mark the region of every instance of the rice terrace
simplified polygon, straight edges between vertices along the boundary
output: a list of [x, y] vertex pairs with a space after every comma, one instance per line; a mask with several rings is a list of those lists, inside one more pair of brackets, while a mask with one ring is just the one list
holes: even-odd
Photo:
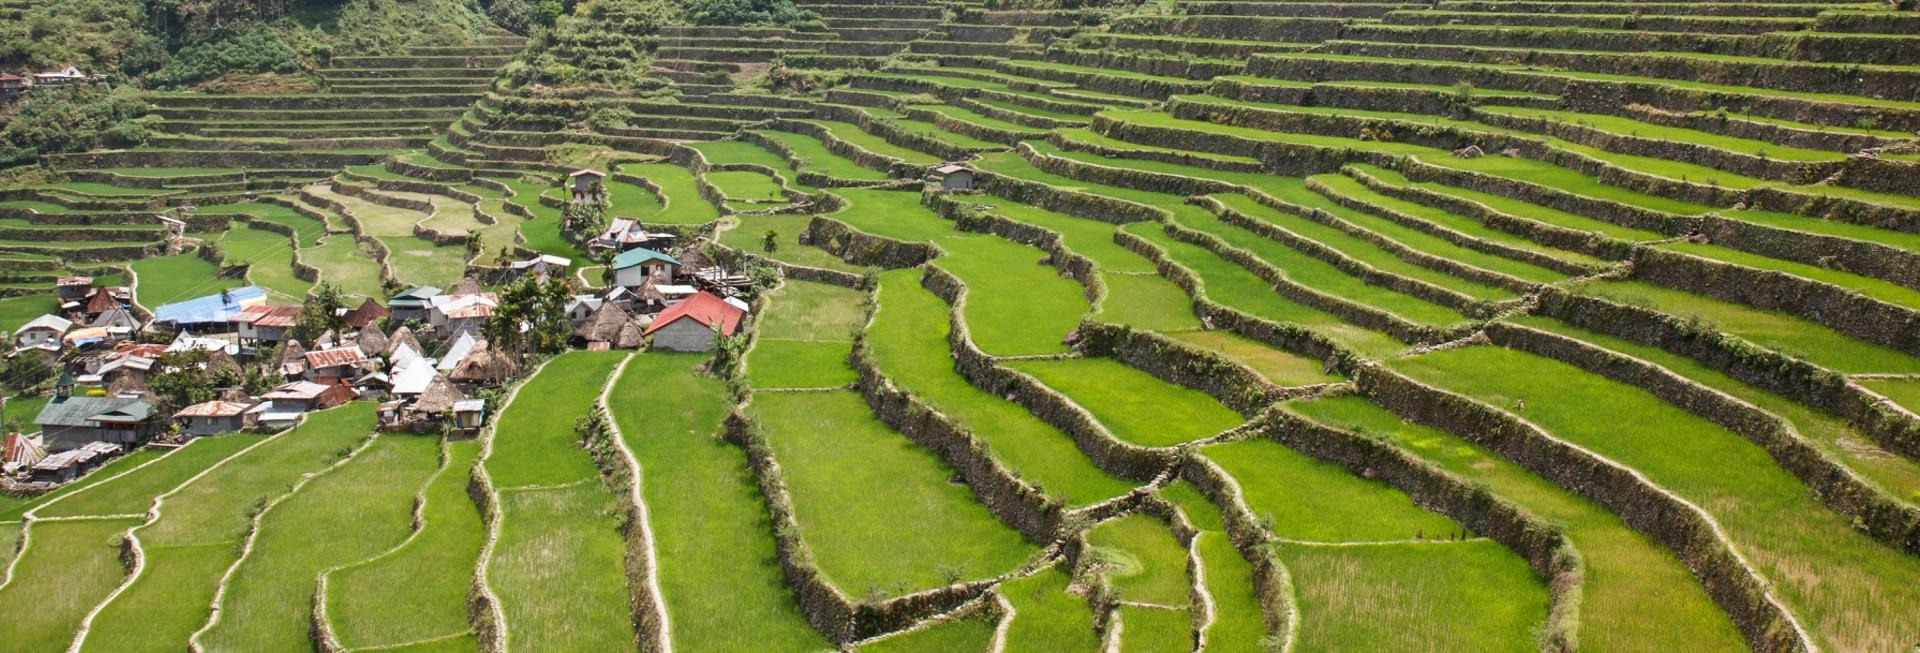
[[182, 652], [1557, 653], [1920, 653], [1920, 4], [1893, 0], [0, 0], [0, 644], [0, 653]]

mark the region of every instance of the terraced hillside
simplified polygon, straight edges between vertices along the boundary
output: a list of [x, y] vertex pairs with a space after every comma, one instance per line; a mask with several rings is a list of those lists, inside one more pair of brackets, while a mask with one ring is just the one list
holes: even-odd
[[[337, 408], [279, 436], [207, 439], [167, 454], [142, 450], [55, 496], [0, 501], [1, 548], [11, 557], [0, 601], [33, 600], [31, 619], [0, 619], [0, 639], [33, 650], [203, 647], [222, 650], [1067, 651], [1910, 651], [1920, 640], [1920, 14], [1880, 3], [1472, 0], [1430, 3], [1195, 0], [1070, 10], [888, 0], [805, 2], [817, 25], [662, 28], [645, 70], [673, 93], [538, 87], [495, 75], [524, 40], [499, 34], [466, 46], [333, 60], [324, 95], [154, 96], [169, 135], [143, 150], [53, 157], [66, 182], [0, 191], [0, 315], [17, 325], [44, 310], [46, 281], [69, 270], [132, 270], [142, 300], [212, 289], [216, 271], [294, 300], [322, 281], [374, 298], [400, 285], [440, 285], [534, 252], [589, 259], [562, 225], [565, 174], [586, 165], [607, 171], [608, 213], [698, 242], [728, 266], [770, 262], [785, 278], [753, 306], [744, 354], [571, 352], [532, 366], [478, 441], [368, 433], [368, 407]], [[613, 39], [633, 16], [605, 11], [608, 30], [546, 50], [576, 60], [636, 47]], [[186, 203], [198, 207], [172, 246], [145, 215]], [[971, 188], [941, 193], [943, 163], [963, 165]]]

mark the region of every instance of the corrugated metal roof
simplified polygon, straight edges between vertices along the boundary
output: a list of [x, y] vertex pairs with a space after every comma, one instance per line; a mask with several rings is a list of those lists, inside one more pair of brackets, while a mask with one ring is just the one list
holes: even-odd
[[649, 335], [675, 321], [685, 318], [693, 319], [710, 328], [717, 328], [725, 335], [733, 335], [745, 313], [716, 296], [705, 292], [700, 292], [665, 309], [648, 328], [645, 333]]
[[91, 427], [96, 424], [90, 420], [97, 415], [122, 409], [129, 405], [140, 404], [143, 410], [150, 410], [142, 400], [136, 398], [71, 396], [63, 399], [56, 399], [48, 403], [33, 421], [41, 426], [82, 427]]
[[228, 417], [242, 414], [252, 407], [253, 404], [216, 400], [192, 405], [174, 414], [175, 419], [194, 417]]
[[305, 354], [305, 361], [310, 368], [319, 368], [358, 364], [366, 360], [365, 354], [356, 344], [329, 349], [309, 352]]
[[252, 323], [255, 327], [266, 328], [285, 328], [293, 326], [301, 310], [301, 306], [284, 306], [261, 304], [246, 307], [234, 317], [232, 321], [243, 324]]

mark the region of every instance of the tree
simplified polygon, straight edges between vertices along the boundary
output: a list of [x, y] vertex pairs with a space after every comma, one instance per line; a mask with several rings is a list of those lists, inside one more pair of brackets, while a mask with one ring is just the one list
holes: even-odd
[[315, 287], [311, 295], [303, 305], [294, 325], [289, 329], [288, 338], [310, 343], [329, 329], [340, 334], [347, 326], [341, 310], [346, 309], [344, 295], [338, 285], [328, 282], [323, 282]]
[[[528, 276], [516, 284], [517, 293], [531, 309], [528, 316], [530, 344], [537, 352], [556, 352], [565, 348], [572, 335], [572, 325], [565, 312], [566, 306], [574, 291], [572, 279], [564, 277], [553, 277], [544, 282]], [[510, 291], [509, 296], [517, 294]]]
[[605, 205], [598, 202], [591, 201], [587, 202], [569, 204], [563, 209], [562, 216], [563, 230], [571, 237], [578, 240], [594, 237], [605, 231], [608, 223]]
[[765, 233], [763, 237], [762, 245], [764, 253], [772, 254], [778, 249], [778, 232], [769, 228]]
[[4, 370], [6, 387], [17, 392], [22, 392], [37, 387], [55, 374], [54, 368], [40, 355], [23, 353], [15, 356], [6, 363]]
[[555, 276], [543, 281], [527, 275], [505, 288], [495, 312], [483, 326], [483, 333], [494, 346], [506, 351], [550, 353], [564, 350], [572, 336], [572, 325], [565, 312], [566, 306], [575, 291], [571, 278]]
[[195, 348], [179, 352], [163, 354], [158, 361], [161, 371], [149, 377], [147, 384], [150, 394], [169, 412], [214, 399], [217, 395], [215, 391], [215, 381], [206, 369], [209, 358], [207, 351]]

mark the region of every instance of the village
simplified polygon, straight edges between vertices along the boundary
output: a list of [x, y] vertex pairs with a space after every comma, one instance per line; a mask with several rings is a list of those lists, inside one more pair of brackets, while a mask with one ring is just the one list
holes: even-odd
[[[7, 337], [6, 384], [20, 392], [5, 404], [0, 486], [11, 492], [36, 493], [70, 482], [121, 454], [143, 446], [176, 447], [195, 437], [238, 432], [274, 432], [297, 425], [304, 415], [357, 400], [375, 402], [382, 430], [477, 436], [503, 387], [522, 377], [534, 359], [568, 349], [710, 352], [738, 334], [755, 282], [713, 264], [697, 242], [682, 244], [674, 233], [652, 233], [634, 218], [587, 220], [582, 246], [604, 261], [605, 288], [584, 290], [570, 258], [535, 253], [500, 268], [482, 268], [447, 289], [421, 285], [351, 306], [335, 289], [321, 286], [301, 304], [274, 304], [265, 289], [248, 285], [148, 308], [136, 303], [134, 287], [100, 285], [90, 276], [63, 276], [54, 283], [60, 310], [32, 320]], [[567, 177], [575, 203], [603, 209], [602, 173], [585, 169]]]

